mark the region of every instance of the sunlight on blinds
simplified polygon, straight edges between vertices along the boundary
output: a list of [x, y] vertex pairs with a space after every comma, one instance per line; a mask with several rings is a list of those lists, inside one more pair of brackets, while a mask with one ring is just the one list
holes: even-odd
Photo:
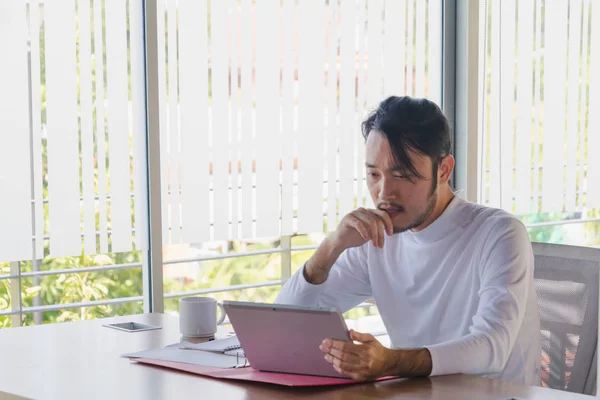
[[2, 31], [0, 38], [0, 54], [10, 54], [13, 56], [3, 59], [0, 76], [0, 184], [3, 192], [0, 210], [0, 238], [2, 242], [0, 253], [2, 261], [15, 261], [32, 257], [31, 175], [30, 160], [30, 139], [29, 108], [27, 92], [27, 70], [26, 11], [24, 3], [7, 0], [1, 0], [0, 5], [0, 24]]
[[78, 132], [77, 107], [77, 89], [75, 31], [75, 6], [73, 2], [64, 3], [59, 0], [52, 0], [44, 3], [46, 82], [46, 98], [48, 178], [48, 192], [50, 251], [51, 257], [61, 257], [78, 254], [81, 250], [80, 224]]
[[[424, 95], [439, 103], [441, 96], [441, 0], [407, 0], [284, 2], [160, 0], [158, 4], [158, 58], [163, 236], [165, 243], [187, 243], [236, 238], [263, 237], [334, 229], [342, 215], [368, 201], [363, 169], [363, 142], [359, 123], [385, 95]], [[2, 133], [23, 130], [18, 138], [2, 136], [2, 149], [11, 149], [1, 160], [13, 173], [2, 177], [11, 195], [3, 204], [1, 237], [16, 246], [1, 246], [0, 261], [126, 251], [145, 244], [145, 105], [141, 1], [113, 2], [98, 0], [69, 2], [31, 0], [24, 4], [2, 2], [12, 39], [1, 44], [11, 58], [4, 71], [12, 69], [2, 94], [3, 113], [22, 116], [18, 124], [2, 114]]]
[[[81, 96], [80, 106], [81, 126], [81, 172], [83, 192], [84, 199], [92, 199], [94, 195], [94, 154], [92, 96]], [[92, 60], [91, 53], [91, 16], [90, 3], [83, 1], [78, 8], [78, 18], [80, 38], [80, 53], [79, 57], [80, 67], [80, 89], [82, 93], [92, 93], [92, 71], [91, 64]], [[84, 230], [84, 249], [86, 254], [93, 254], [96, 252], [95, 227], [95, 204], [91, 201], [83, 201], [83, 208]]]
[[[130, 111], [128, 107], [129, 98], [128, 87], [128, 68], [127, 13], [126, 2], [107, 1], [105, 13], [112, 19], [106, 30], [106, 47], [108, 98], [108, 141], [110, 170], [117, 173], [109, 174], [109, 186], [111, 194], [110, 203], [112, 252], [125, 252], [132, 250], [132, 234], [131, 181], [132, 173], [130, 163], [130, 157], [132, 146], [129, 129]], [[89, 96], [90, 92], [83, 95]]]
[[[600, 158], [597, 153], [600, 148], [600, 113], [597, 111], [600, 110], [600, 78], [597, 73], [588, 75], [590, 83], [589, 96], [589, 110], [593, 110], [589, 113], [588, 141], [587, 154], [588, 158], [587, 181], [588, 208], [594, 207], [600, 208]], [[591, 26], [596, 27], [592, 31], [591, 42], [590, 71], [596, 71], [600, 70], [600, 28], [600, 15], [598, 2], [595, 2], [595, 11], [592, 15], [592, 19]]]
[[429, 97], [439, 104], [441, 97], [441, 32], [442, 2], [437, 0], [311, 1], [254, 2], [249, 0], [208, 1], [178, 0], [160, 0], [159, 6], [160, 117], [169, 120], [161, 124], [162, 200], [165, 209], [163, 243], [168, 244], [285, 235], [335, 229], [341, 216], [364, 202], [368, 195], [364, 183], [363, 150], [359, 123], [375, 105], [388, 95], [413, 95]]
[[179, 1], [179, 79], [187, 84], [180, 86], [180, 124], [182, 149], [195, 149], [195, 151], [183, 151], [182, 157], [183, 163], [181, 172], [182, 192], [182, 221], [187, 221], [183, 225], [182, 239], [186, 243], [195, 243], [210, 240], [210, 224], [208, 212], [203, 211], [209, 208], [209, 153], [207, 136], [196, 134], [197, 129], [208, 131], [208, 96], [197, 96], [197, 93], [208, 93], [207, 32], [204, 25], [197, 21], [207, 21], [206, 1], [196, 1]]
[[[33, 1], [26, 2], [2, 1], [0, 51], [6, 56], [2, 65], [0, 103], [0, 148], [7, 151], [0, 156], [3, 171], [10, 171], [10, 176], [1, 175], [5, 196], [2, 202], [0, 238], [5, 245], [0, 247], [0, 262], [16, 261], [112, 252], [123, 252], [133, 250], [135, 214], [141, 220], [147, 218], [139, 208], [141, 202], [145, 202], [145, 155], [145, 89], [143, 81], [143, 51], [141, 40], [141, 1], [111, 2], [101, 0], [66, 2], [57, 0]], [[135, 226], [145, 230], [144, 225], [137, 221]], [[136, 243], [139, 250], [144, 241]]]
[[[42, 101], [41, 90], [40, 53], [33, 50], [30, 54], [30, 88], [32, 95], [30, 96], [31, 108], [31, 113], [32, 143], [31, 141], [32, 157], [31, 164], [34, 172], [33, 177], [33, 196], [34, 211], [33, 215], [35, 223], [33, 232], [44, 233], [44, 224], [43, 181], [41, 172], [43, 163], [42, 156], [42, 128], [41, 124], [42, 120], [41, 115]], [[30, 48], [35, 49], [40, 48], [40, 20], [39, 5], [37, 0], [30, 2], [29, 14]], [[44, 240], [40, 237], [36, 236], [34, 241], [35, 249], [35, 258], [40, 258], [44, 253]]]
[[548, 212], [573, 212], [600, 207], [600, 163], [592, 150], [600, 147], [598, 131], [598, 113], [593, 112], [600, 88], [600, 82], [591, 71], [598, 68], [600, 48], [600, 34], [593, 29], [595, 21], [600, 21], [600, 13], [592, 12], [593, 1], [585, 0], [573, 0], [569, 2], [560, 0], [506, 1], [489, 0], [484, 27], [481, 33], [486, 51], [479, 56], [484, 73], [483, 120], [481, 135], [481, 163], [480, 202], [495, 207], [500, 207], [520, 215]]

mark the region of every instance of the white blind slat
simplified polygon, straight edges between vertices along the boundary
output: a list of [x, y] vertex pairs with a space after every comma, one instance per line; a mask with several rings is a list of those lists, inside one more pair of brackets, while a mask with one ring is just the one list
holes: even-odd
[[214, 232], [213, 240], [223, 240], [228, 238], [229, 223], [230, 219], [229, 212], [229, 201], [228, 186], [229, 174], [228, 170], [229, 160], [229, 143], [227, 133], [229, 129], [228, 103], [229, 99], [228, 91], [229, 87], [228, 78], [229, 67], [228, 62], [228, 35], [226, 22], [228, 10], [226, 2], [211, 2], [211, 39], [210, 46], [212, 89], [212, 117], [211, 121], [212, 155], [213, 200], [212, 209]]
[[81, 156], [83, 199], [84, 250], [85, 254], [96, 254], [96, 221], [94, 183], [94, 139], [92, 105], [91, 46], [91, 23], [90, 2], [83, 1], [78, 6], [79, 57], [80, 83]]
[[533, 62], [533, 38], [534, 2], [522, 1], [518, 3], [518, 40], [517, 44], [518, 50], [517, 79], [516, 136], [516, 163], [517, 167], [515, 196], [516, 200], [516, 214], [528, 214], [531, 209], [531, 158], [532, 136], [532, 104], [533, 100], [532, 91], [533, 80], [532, 76]]
[[[356, 3], [351, 1], [343, 1], [341, 5], [340, 50], [340, 118], [339, 141], [339, 194], [338, 198], [340, 219], [353, 209], [355, 193], [353, 189], [354, 171], [356, 167], [354, 155], [355, 148], [354, 144], [356, 131], [355, 126], [355, 84], [356, 74], [355, 70], [356, 46]], [[359, 68], [359, 86], [362, 92], [363, 82], [360, 78], [362, 69]], [[359, 57], [359, 64], [362, 68], [362, 58]], [[337, 224], [330, 224], [335, 225], [333, 229], [337, 228]]]
[[415, 78], [415, 97], [425, 97], [425, 54], [426, 50], [425, 41], [426, 12], [425, 8], [427, 4], [425, 1], [416, 1], [416, 19], [415, 40], [416, 44], [415, 49], [416, 53]]
[[[582, 88], [580, 91], [580, 111], [579, 118], [582, 122], [580, 126], [579, 139], [579, 143], [585, 143], [585, 139], [586, 131], [584, 122], [588, 117], [588, 107], [586, 107], [589, 99], [588, 90], [584, 90], [590, 71], [588, 61], [588, 51], [582, 51], [581, 66], [582, 64]], [[582, 44], [582, 49], [589, 49], [589, 43], [588, 39], [590, 26], [589, 21], [590, 4], [589, 0], [584, 0], [583, 7], [583, 21]], [[585, 160], [584, 148], [580, 145], [579, 152], [580, 162], [578, 168], [578, 186], [581, 191], [585, 189]], [[586, 203], [586, 196], [579, 196], [578, 208], [584, 207]]]
[[168, 131], [169, 183], [171, 214], [171, 243], [176, 244], [181, 243], [181, 221], [180, 217], [181, 209], [180, 182], [180, 156], [178, 102], [178, 71], [177, 48], [177, 0], [167, 0], [167, 38], [168, 100], [168, 120], [167, 118]]
[[371, 109], [377, 106], [382, 99], [383, 92], [382, 79], [383, 74], [382, 67], [382, 22], [383, 0], [370, 0], [368, 3], [368, 10], [367, 47], [368, 57], [367, 66], [368, 70], [367, 87], [368, 92], [367, 99], [367, 108]]
[[442, 0], [429, 0], [428, 31], [428, 43], [427, 78], [428, 84], [425, 95], [432, 101], [441, 106], [442, 86], [441, 88], [442, 74], [442, 65], [441, 61], [442, 47]]
[[413, 61], [414, 53], [414, 23], [415, 13], [414, 0], [407, 0], [407, 21], [406, 28], [407, 26], [406, 43], [406, 69], [407, 73], [406, 82], [406, 91], [405, 95], [414, 96], [414, 65]]
[[385, 26], [384, 49], [384, 97], [386, 98], [392, 95], [401, 96], [405, 93], [405, 68], [406, 38], [405, 39], [406, 28], [405, 24], [406, 18], [406, 0], [388, 0], [385, 4]]
[[298, 141], [298, 232], [322, 232], [323, 141], [322, 136], [324, 117], [323, 111], [324, 93], [324, 72], [323, 68], [325, 60], [324, 31], [324, 0], [319, 0], [311, 2], [300, 2], [299, 7], [299, 32], [298, 36], [299, 90], [298, 106], [299, 110]]
[[581, 43], [581, 29], [582, 5], [581, 0], [570, 1], [569, 18], [568, 70], [568, 97], [567, 138], [566, 161], [565, 206], [567, 210], [575, 210], [576, 206], [576, 172], [577, 174], [576, 160], [578, 141], [579, 88], [580, 66], [581, 53], [580, 49]]
[[354, 132], [352, 139], [354, 143], [351, 155], [353, 163], [350, 171], [352, 171], [352, 177], [358, 179], [357, 183], [352, 182], [352, 203], [350, 207], [354, 209], [354, 200], [357, 207], [365, 206], [365, 189], [361, 177], [365, 174], [364, 161], [364, 141], [361, 134], [360, 125], [363, 119], [371, 110], [366, 108], [367, 92], [368, 94], [365, 68], [366, 52], [366, 24], [367, 14], [366, 7], [367, 3], [362, 0], [358, 0], [358, 19], [359, 24], [358, 33], [359, 38], [358, 51], [359, 56], [358, 75], [358, 94], [357, 92], [358, 104], [354, 117], [354, 127], [348, 132]]
[[[510, 212], [513, 212], [512, 201], [514, 192], [513, 187], [514, 126], [514, 76], [515, 54], [515, 30], [510, 28], [502, 30], [502, 36], [501, 52], [502, 56], [501, 65], [501, 85], [500, 90], [502, 91], [501, 116], [501, 129], [500, 133], [502, 141], [500, 162], [501, 164], [501, 184], [502, 208]], [[502, 3], [502, 22], [510, 27], [514, 27], [514, 22], [516, 19], [516, 5], [515, 0], [504, 0]]]
[[107, 198], [106, 194], [107, 186], [106, 161], [105, 114], [105, 82], [104, 75], [105, 71], [103, 46], [104, 42], [103, 33], [103, 21], [104, 17], [101, 1], [94, 1], [94, 54], [96, 87], [96, 128], [97, 168], [97, 184], [98, 206], [99, 231], [100, 253], [108, 253], [107, 212]]
[[491, 95], [490, 107], [489, 111], [490, 117], [490, 129], [488, 139], [483, 147], [488, 159], [489, 171], [488, 205], [492, 207], [500, 207], [500, 156], [499, 158], [500, 132], [499, 126], [500, 120], [500, 109], [499, 105], [500, 93], [500, 35], [500, 2], [494, 2], [491, 6], [492, 19], [491, 24], [491, 43], [489, 47], [491, 54], [491, 61], [489, 67], [491, 71], [490, 84], [489, 90]]
[[[565, 108], [565, 84], [552, 84], [544, 86], [544, 126], [542, 186], [543, 193], [542, 212], [561, 211], [563, 207], [564, 173], [564, 156]], [[561, 0], [547, 0], [546, 5], [545, 24], [553, 28], [546, 30], [545, 44], [552, 44], [547, 48], [552, 50], [547, 52], [544, 73], [544, 82], [564, 82], [566, 78], [568, 8], [568, 3]]]
[[[275, 236], [279, 234], [280, 203], [279, 199], [280, 195], [279, 180], [280, 142], [279, 119], [280, 101], [279, 97], [280, 89], [279, 85], [280, 77], [280, 28], [279, 19], [273, 18], [281, 12], [279, 2], [257, 2], [256, 7], [256, 131], [255, 137], [256, 143], [256, 168], [257, 230], [256, 235], [260, 237]], [[324, 58], [320, 68], [323, 74]]]
[[284, 0], [283, 7], [282, 46], [282, 160], [281, 220], [281, 235], [291, 235], [293, 232], [293, 216], [294, 210], [293, 206], [294, 160], [294, 92], [295, 82], [294, 57], [295, 39], [294, 35], [295, 23], [295, 4], [294, 0]]
[[3, 193], [0, 211], [0, 238], [2, 242], [0, 249], [0, 261], [15, 261], [31, 259], [32, 253], [31, 237], [32, 233], [31, 197], [30, 183], [31, 179], [30, 156], [29, 108], [27, 62], [27, 31], [25, 3], [8, 0], [0, 0], [0, 24], [2, 31], [0, 38], [0, 54], [11, 56], [3, 59], [0, 80], [0, 141], [0, 178]]
[[180, 85], [180, 102], [182, 166], [182, 201], [183, 243], [198, 243], [210, 240], [209, 197], [210, 190], [209, 183], [208, 113], [208, 35], [205, 23], [208, 17], [206, 0], [179, 0], [179, 67], [180, 79], [184, 84]]
[[[486, 57], [485, 49], [489, 46], [489, 35], [485, 35], [487, 40], [482, 39], [478, 41], [478, 63], [480, 72], [478, 78], [478, 90], [483, 93], [482, 97], [478, 99], [478, 107], [477, 111], [481, 119], [478, 128], [478, 146], [477, 177], [478, 181], [477, 188], [477, 201], [484, 205], [486, 201], [485, 180], [486, 175], [485, 168], [486, 168], [485, 159], [487, 156], [484, 151], [486, 139], [486, 129], [483, 121], [487, 121], [488, 116], [487, 105], [484, 100], [488, 92], [487, 73], [488, 63]], [[487, 29], [487, 7], [479, 7], [478, 20], [478, 29], [479, 35]]]
[[126, 2], [109, 2], [105, 4], [107, 14], [111, 20], [106, 29], [107, 42], [106, 46], [107, 58], [108, 115], [109, 135], [110, 180], [111, 237], [111, 252], [122, 252], [131, 251], [132, 247], [131, 188], [130, 159], [128, 101], [128, 63], [127, 40], [127, 18]]
[[[536, 18], [535, 29], [535, 45], [534, 90], [534, 121], [533, 158], [532, 162], [533, 170], [533, 190], [532, 194], [534, 201], [534, 207], [533, 212], [537, 212], [539, 208], [539, 185], [540, 179], [539, 156], [541, 145], [541, 123], [542, 119], [541, 100], [541, 79], [542, 75], [541, 62], [543, 60], [541, 34], [541, 18]], [[536, 15], [541, 15], [542, 9], [541, 2], [536, 2]]]
[[251, 0], [242, 0], [241, 7], [240, 57], [241, 67], [240, 77], [241, 105], [241, 142], [244, 150], [242, 153], [242, 237], [252, 237], [254, 233], [252, 220], [253, 218], [253, 161], [254, 157], [253, 124], [253, 108], [252, 104], [253, 96], [252, 68], [253, 60], [252, 36], [253, 28], [252, 20], [253, 16], [252, 4]]
[[327, 149], [326, 153], [327, 171], [327, 186], [326, 190], [327, 204], [327, 230], [331, 231], [336, 228], [337, 198], [337, 148], [338, 132], [337, 115], [338, 109], [337, 105], [338, 87], [337, 75], [338, 37], [338, 5], [336, 0], [329, 3], [328, 34], [328, 66], [327, 89], [328, 93], [327, 104], [327, 114], [328, 118], [327, 129]]
[[40, 13], [38, 0], [33, 0], [30, 4], [31, 64], [31, 91], [32, 139], [33, 173], [34, 195], [35, 203], [34, 207], [35, 225], [35, 250], [37, 259], [41, 259], [44, 255], [44, 220], [43, 197], [43, 177], [42, 148], [41, 115], [41, 92], [40, 49]]
[[130, 27], [131, 35], [130, 49], [131, 69], [131, 100], [132, 104], [131, 115], [131, 131], [133, 135], [133, 147], [132, 152], [133, 158], [134, 194], [135, 232], [136, 250], [146, 250], [148, 241], [148, 223], [147, 219], [148, 211], [146, 199], [146, 167], [147, 163], [146, 150], [146, 131], [145, 98], [144, 47], [143, 4], [142, 0], [134, 0], [129, 2]]
[[162, 240], [165, 245], [170, 243], [170, 229], [171, 225], [170, 210], [170, 203], [168, 175], [168, 133], [167, 114], [168, 106], [167, 102], [166, 71], [166, 62], [165, 37], [166, 33], [165, 26], [165, 0], [157, 0], [157, 41], [158, 47], [157, 51], [159, 112], [160, 148], [161, 172], [161, 203], [162, 225]]
[[71, 2], [66, 3], [56, 0], [49, 0], [44, 3], [46, 59], [46, 82], [48, 147], [48, 186], [50, 249], [50, 257], [62, 257], [81, 254], [80, 224], [79, 149], [77, 118], [77, 88], [75, 34], [75, 4]]
[[[590, 75], [589, 100], [589, 108], [588, 145], [587, 190], [587, 208], [600, 208], [600, 160], [596, 153], [600, 146], [600, 117], [598, 111], [600, 108], [600, 78], [597, 73], [591, 72]], [[591, 47], [590, 58], [590, 71], [596, 71], [600, 70], [600, 28], [600, 8], [597, 2], [593, 2], [592, 15], [592, 29], [590, 43]]]
[[239, 211], [240, 199], [240, 192], [238, 188], [240, 183], [238, 169], [240, 157], [239, 128], [239, 84], [238, 80], [239, 60], [239, 13], [237, 0], [230, 0], [229, 4], [230, 10], [230, 36], [231, 70], [230, 74], [231, 88], [231, 127], [230, 131], [231, 143], [231, 208], [231, 239], [237, 239], [240, 237], [239, 232], [239, 221], [240, 215]]

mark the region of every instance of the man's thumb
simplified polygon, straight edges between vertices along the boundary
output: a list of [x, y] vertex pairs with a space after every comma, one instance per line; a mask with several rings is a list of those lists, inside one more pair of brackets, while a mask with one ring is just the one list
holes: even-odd
[[368, 342], [374, 340], [374, 338], [372, 335], [358, 332], [352, 329], [351, 329], [349, 333], [350, 333], [350, 338], [355, 341], [357, 341], [363, 343]]

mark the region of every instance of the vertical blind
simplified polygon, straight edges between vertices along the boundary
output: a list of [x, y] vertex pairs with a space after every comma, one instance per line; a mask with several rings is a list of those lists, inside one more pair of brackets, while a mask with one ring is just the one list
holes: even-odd
[[263, 1], [239, 0], [158, 0], [160, 130], [163, 243], [170, 244], [284, 235], [332, 230], [341, 216], [368, 199], [364, 183], [363, 150], [360, 123], [367, 112], [388, 95], [426, 96], [439, 104], [441, 96], [441, 34], [442, 2], [438, 0]]
[[439, 104], [441, 96], [441, 32], [442, 2], [438, 0], [261, 1], [245, 0], [158, 0], [158, 60], [144, 60], [142, 1], [62, 0], [0, 0], [0, 53], [4, 55], [0, 71], [0, 183], [3, 189], [0, 211], [0, 262], [128, 251], [143, 244], [146, 192], [144, 62], [159, 63], [161, 190], [164, 243], [197, 243], [202, 241], [274, 236], [334, 229], [340, 216], [369, 200], [364, 180], [363, 146], [359, 128], [364, 115], [387, 95], [427, 96]]
[[86, 1], [38, 0], [22, 1], [0, 0], [0, 52], [3, 56], [0, 68], [0, 183], [3, 189], [0, 210], [0, 261], [15, 261], [100, 253], [129, 251], [133, 248], [134, 230], [146, 217], [140, 214], [138, 205], [143, 204], [145, 183], [136, 177], [144, 174], [145, 120], [143, 74], [142, 1]]
[[481, 8], [483, 48], [480, 59], [483, 86], [480, 100], [482, 113], [481, 140], [480, 202], [522, 215], [543, 212], [572, 212], [578, 210], [600, 208], [600, 160], [594, 152], [600, 148], [600, 114], [596, 111], [600, 105], [600, 76], [591, 72], [600, 69], [600, 20], [600, 10], [597, 3], [589, 0], [537, 0], [527, 1], [505, 0], [487, 0]]

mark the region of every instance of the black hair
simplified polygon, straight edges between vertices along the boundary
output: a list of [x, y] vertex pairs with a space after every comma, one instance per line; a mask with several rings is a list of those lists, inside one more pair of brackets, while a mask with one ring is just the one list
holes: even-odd
[[439, 107], [431, 101], [423, 98], [419, 98], [390, 96], [381, 102], [378, 107], [362, 122], [362, 133], [365, 141], [372, 130], [382, 133], [388, 140], [396, 163], [401, 172], [409, 177], [424, 178], [417, 170], [411, 160], [410, 153], [412, 152], [429, 157], [432, 161], [433, 173], [433, 191], [437, 185], [437, 171], [440, 161], [451, 152], [451, 143], [449, 122]]

